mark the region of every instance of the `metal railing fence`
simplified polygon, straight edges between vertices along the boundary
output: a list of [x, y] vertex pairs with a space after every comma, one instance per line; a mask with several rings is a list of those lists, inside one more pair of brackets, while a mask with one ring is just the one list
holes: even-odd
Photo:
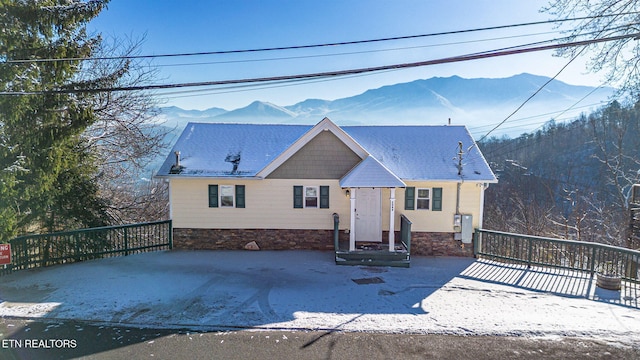
[[640, 251], [597, 243], [566, 240], [510, 233], [481, 229], [477, 229], [475, 233], [474, 250], [475, 255], [508, 263], [526, 264], [528, 266], [536, 266], [560, 268], [591, 273], [592, 278], [596, 273], [620, 277], [625, 281], [638, 284], [639, 275]]
[[171, 220], [125, 225], [83, 229], [44, 234], [25, 235], [10, 240], [12, 260], [10, 265], [0, 266], [0, 276], [14, 271], [101, 258], [126, 255], [149, 251], [172, 249], [173, 245]]

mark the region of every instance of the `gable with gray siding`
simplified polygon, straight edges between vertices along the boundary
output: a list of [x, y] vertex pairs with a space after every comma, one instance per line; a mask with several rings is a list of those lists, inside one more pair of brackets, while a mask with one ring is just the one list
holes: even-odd
[[267, 177], [273, 179], [339, 179], [358, 164], [362, 159], [350, 149], [339, 139], [332, 133], [328, 131], [323, 131], [316, 136], [297, 152], [287, 160]]

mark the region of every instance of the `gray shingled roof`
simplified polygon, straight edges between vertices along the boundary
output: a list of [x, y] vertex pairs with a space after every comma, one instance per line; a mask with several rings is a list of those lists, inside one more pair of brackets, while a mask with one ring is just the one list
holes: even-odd
[[[343, 126], [341, 128], [387, 169], [401, 180], [426, 180], [457, 181], [461, 179], [469, 181], [496, 182], [495, 177], [465, 126]], [[189, 123], [186, 127], [158, 172], [157, 176], [166, 177], [172, 176], [201, 177], [253, 177], [313, 127], [308, 125], [276, 125]], [[182, 170], [177, 174], [172, 174], [172, 166], [175, 162], [174, 151], [180, 151]], [[461, 175], [458, 175], [458, 142], [462, 142], [464, 150]]]

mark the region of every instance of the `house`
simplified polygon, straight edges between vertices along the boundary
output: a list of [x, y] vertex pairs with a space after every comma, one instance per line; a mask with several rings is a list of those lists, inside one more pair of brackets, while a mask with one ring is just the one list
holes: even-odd
[[[472, 255], [471, 232], [482, 225], [484, 191], [488, 184], [498, 182], [465, 126], [338, 126], [327, 118], [314, 125], [275, 125], [188, 123], [156, 176], [168, 180], [170, 191], [170, 215], [173, 222], [174, 247], [193, 249], [240, 249], [253, 240], [262, 249], [334, 249], [334, 236], [351, 251], [357, 251], [363, 244], [391, 252], [398, 250], [401, 221], [411, 221], [411, 253], [426, 255]], [[334, 225], [338, 227], [339, 233], [334, 232]]]

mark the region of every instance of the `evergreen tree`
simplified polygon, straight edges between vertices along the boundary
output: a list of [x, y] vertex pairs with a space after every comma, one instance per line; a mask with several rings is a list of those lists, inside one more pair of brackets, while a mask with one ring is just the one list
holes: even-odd
[[[100, 41], [99, 37], [88, 37], [85, 26], [106, 6], [107, 0], [0, 0], [0, 60], [0, 82], [3, 94], [0, 98], [0, 240], [5, 240], [20, 231], [58, 230], [66, 226], [97, 225], [105, 223], [104, 209], [97, 193], [97, 187], [93, 181], [96, 172], [95, 155], [82, 137], [83, 132], [97, 120], [91, 106], [93, 94], [79, 92], [67, 93], [59, 90], [93, 85], [85, 80], [74, 83], [82, 70], [83, 58], [90, 57]], [[63, 61], [48, 61], [51, 59], [66, 59]]]

